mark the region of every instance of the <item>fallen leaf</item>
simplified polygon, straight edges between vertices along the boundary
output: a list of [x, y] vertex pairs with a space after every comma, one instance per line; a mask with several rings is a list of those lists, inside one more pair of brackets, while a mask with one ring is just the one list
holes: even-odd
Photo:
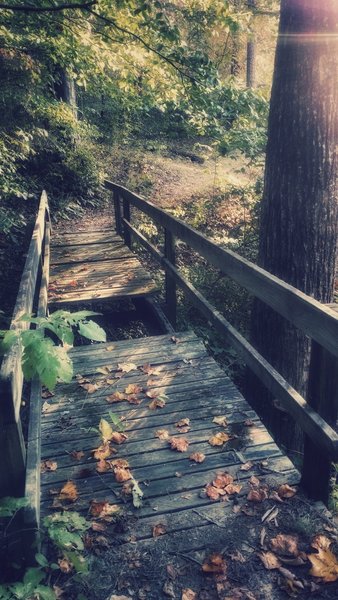
[[252, 419], [248, 419], [244, 421], [244, 426], [249, 427], [255, 426], [254, 425], [254, 421], [250, 420]]
[[155, 375], [159, 374], [160, 370], [159, 367], [153, 367], [149, 364], [146, 364], [142, 366], [141, 369], [145, 374], [150, 375]]
[[175, 594], [173, 582], [168, 580], [169, 581], [165, 581], [162, 590], [165, 596], [167, 596], [171, 598], [175, 598], [176, 597]]
[[53, 397], [55, 394], [46, 388], [44, 386], [42, 389], [41, 396], [43, 399], [47, 399]]
[[258, 487], [260, 485], [260, 481], [257, 477], [253, 476], [251, 476], [249, 480], [249, 483], [254, 486]]
[[91, 394], [98, 390], [99, 387], [98, 384], [88, 383], [84, 383], [79, 385], [89, 394]]
[[168, 430], [164, 429], [160, 429], [156, 431], [154, 435], [161, 440], [167, 440], [170, 438], [170, 434], [169, 434]]
[[190, 419], [188, 418], [182, 418], [176, 424], [175, 423], [176, 427], [180, 428], [182, 427], [189, 426], [190, 423]]
[[98, 367], [96, 370], [96, 372], [106, 375], [110, 374], [111, 370], [112, 372], [112, 367], [108, 366], [104, 366], [102, 367]]
[[123, 372], [128, 373], [133, 370], [137, 370], [137, 365], [136, 365], [133, 363], [119, 363], [117, 366], [118, 370]]
[[120, 507], [118, 505], [110, 504], [106, 501], [101, 501], [91, 500], [90, 505], [90, 513], [93, 517], [98, 518], [103, 518], [111, 515], [116, 513], [120, 511]]
[[181, 600], [197, 600], [197, 594], [192, 589], [188, 588], [182, 590], [182, 595]]
[[160, 391], [158, 390], [146, 390], [146, 392], [145, 393], [148, 398], [152, 399], [156, 398], [160, 395]]
[[213, 484], [208, 484], [205, 489], [206, 494], [211, 500], [216, 501], [220, 499], [221, 493], [223, 491], [221, 488], [217, 488], [212, 485]]
[[316, 535], [311, 544], [311, 545], [319, 551], [317, 553], [309, 554], [308, 558], [312, 565], [310, 572], [311, 575], [320, 579], [325, 583], [333, 582], [338, 579], [338, 565], [337, 558], [330, 549], [332, 542], [325, 535]]
[[187, 426], [185, 427], [180, 427], [177, 432], [177, 433], [182, 434], [188, 433], [191, 429], [191, 427]]
[[279, 534], [270, 540], [270, 546], [272, 551], [278, 554], [295, 557], [299, 555], [298, 544], [298, 539], [296, 535]]
[[212, 481], [212, 485], [217, 488], [223, 488], [228, 485], [233, 483], [233, 478], [230, 474], [226, 473], [220, 473], [222, 474], [217, 474], [215, 479]]
[[124, 393], [120, 392], [117, 391], [110, 395], [111, 396], [106, 397], [107, 402], [112, 403], [120, 402], [123, 401], [127, 400], [127, 399]]
[[211, 446], [221, 446], [232, 438], [233, 437], [224, 432], [219, 432], [211, 437], [208, 441]]
[[58, 495], [58, 499], [61, 500], [66, 500], [71, 502], [75, 502], [77, 500], [78, 496], [78, 492], [75, 484], [71, 481], [67, 481], [67, 483], [62, 487], [60, 492]]
[[189, 442], [186, 438], [182, 438], [180, 437], [178, 438], [171, 438], [170, 443], [171, 449], [180, 452], [184, 452], [188, 449], [189, 443]]
[[93, 457], [98, 460], [100, 460], [108, 458], [113, 453], [117, 451], [113, 448], [112, 448], [109, 442], [105, 442], [105, 443], [101, 445], [96, 449], [92, 450]]
[[109, 462], [105, 460], [99, 460], [96, 465], [96, 471], [100, 473], [104, 473], [109, 471], [111, 470], [111, 466]]
[[241, 465], [240, 470], [245, 471], [247, 471], [251, 469], [251, 467], [252, 469], [254, 465], [255, 464], [250, 461], [247, 462]]
[[56, 461], [46, 460], [44, 461], [42, 461], [40, 465], [40, 469], [41, 473], [49, 472], [52, 471], [56, 471], [58, 466]]
[[266, 569], [271, 570], [277, 569], [282, 566], [277, 556], [268, 550], [267, 552], [262, 552], [258, 553], [258, 555], [263, 563], [263, 564]]
[[138, 405], [142, 402], [142, 399], [137, 397], [136, 395], [132, 394], [127, 397], [127, 401], [131, 404]]
[[75, 451], [75, 450], [71, 452], [70, 455], [73, 460], [77, 460], [77, 461], [81, 460], [84, 456], [85, 455], [83, 451]]
[[263, 502], [268, 496], [267, 492], [265, 488], [259, 488], [257, 489], [251, 489], [248, 494], [247, 499], [252, 502]]
[[108, 377], [105, 381], [106, 384], [111, 385], [115, 384], [117, 380], [115, 379], [109, 378]]
[[101, 418], [100, 420], [99, 427], [99, 431], [100, 429], [102, 439], [104, 443], [108, 442], [110, 440], [113, 433], [113, 430], [110, 424], [105, 419]]
[[128, 436], [124, 433], [113, 431], [110, 438], [111, 441], [119, 445], [125, 442], [128, 438]]
[[105, 350], [106, 351], [112, 351], [115, 347], [114, 345], [110, 345], [106, 347]]
[[126, 394], [137, 394], [141, 392], [142, 390], [142, 388], [136, 384], [129, 384], [124, 390]]
[[162, 408], [164, 407], [166, 403], [164, 399], [156, 398], [148, 405], [150, 409]]
[[120, 595], [116, 595], [114, 594], [108, 598], [106, 599], [109, 600], [133, 600], [131, 596]]
[[200, 463], [204, 462], [204, 461], [206, 457], [203, 453], [195, 452], [196, 453], [192, 453], [189, 457], [190, 460], [196, 462], [196, 463]]
[[155, 525], [152, 530], [152, 534], [154, 538], [165, 534], [166, 532], [166, 527], [164, 524], [160, 523], [156, 525]]
[[225, 415], [221, 415], [219, 416], [215, 416], [212, 420], [212, 422], [220, 426], [226, 427], [228, 424], [227, 418]]
[[66, 573], [67, 574], [71, 572], [73, 568], [73, 566], [69, 560], [65, 558], [61, 558], [63, 559], [58, 559], [58, 564], [60, 569], [62, 573]]
[[256, 598], [253, 593], [245, 588], [231, 588], [231, 594], [221, 598], [223, 599], [221, 600], [256, 600]]
[[127, 469], [129, 468], [129, 464], [127, 460], [125, 459], [120, 458], [110, 461], [111, 466], [118, 468], [122, 468]]
[[282, 498], [290, 498], [294, 496], [297, 492], [297, 489], [287, 484], [283, 484], [279, 486], [277, 490], [278, 495]]
[[242, 485], [233, 483], [228, 485], [224, 488], [224, 489], [228, 495], [238, 494], [241, 490], [242, 489]]
[[92, 523], [91, 521], [91, 526], [90, 526], [93, 531], [98, 532], [105, 532], [107, 528], [107, 526], [106, 524], [93, 521]]
[[177, 337], [173, 336], [169, 339], [174, 343], [176, 343], [174, 344], [180, 343], [180, 341]]
[[114, 473], [116, 481], [120, 483], [120, 482], [124, 482], [130, 480], [132, 477], [131, 473], [128, 469], [117, 467], [114, 468]]
[[225, 574], [227, 569], [226, 563], [221, 554], [215, 553], [211, 555], [203, 562], [202, 567], [203, 572], [208, 573]]

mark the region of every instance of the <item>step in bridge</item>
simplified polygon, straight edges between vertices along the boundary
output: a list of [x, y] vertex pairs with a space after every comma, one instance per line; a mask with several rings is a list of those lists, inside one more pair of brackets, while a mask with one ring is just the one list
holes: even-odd
[[[12, 329], [28, 327], [27, 322], [18, 320], [24, 314], [36, 312], [40, 317], [60, 306], [91, 305], [98, 301], [148, 298], [162, 331], [156, 336], [76, 347], [70, 350], [75, 376], [70, 384], [58, 384], [54, 396], [44, 400], [38, 380], [31, 383], [28, 429], [24, 436], [21, 418], [23, 381], [20, 347], [14, 347], [3, 359], [1, 371], [0, 444], [0, 496], [26, 496], [28, 505], [24, 513], [26, 528], [36, 532], [42, 517], [59, 507], [54, 496], [69, 483], [77, 490], [72, 508], [88, 515], [92, 502], [107, 502], [128, 508], [137, 520], [135, 531], [125, 542], [152, 542], [153, 528], [159, 521], [174, 537], [190, 528], [199, 529], [194, 545], [200, 547], [211, 520], [233, 514], [237, 499], [248, 494], [252, 474], [269, 490], [300, 481], [310, 496], [326, 501], [332, 462], [338, 460], [337, 399], [338, 314], [333, 307], [323, 305], [233, 252], [220, 247], [185, 223], [123, 187], [107, 181], [105, 185], [112, 192], [116, 230], [105, 229], [52, 236], [47, 196], [43, 192], [11, 325]], [[176, 240], [181, 240], [224, 274], [231, 278], [306, 333], [313, 340], [312, 387], [308, 404], [283, 378], [183, 275], [176, 264]], [[224, 343], [232, 345], [243, 360], [297, 422], [305, 434], [305, 451], [302, 473], [298, 472], [278, 447], [260, 420], [231, 380], [208, 353], [202, 341], [192, 332], [176, 332], [177, 287], [224, 339]], [[165, 315], [154, 297], [158, 287], [140, 261], [138, 249], [141, 245], [164, 272]], [[100, 457], [100, 418], [105, 419], [111, 410], [118, 421], [120, 429], [111, 455]], [[160, 251], [137, 228], [131, 216], [133, 210], [151, 218], [164, 233], [164, 248]], [[135, 509], [127, 496], [128, 482], [137, 483], [143, 495], [142, 507]], [[228, 476], [229, 495], [212, 484], [224, 472]], [[57, 463], [57, 469], [39, 468], [43, 465]], [[112, 476], [121, 469], [121, 479]], [[230, 502], [220, 502], [225, 495]], [[93, 385], [89, 389], [81, 381]]]

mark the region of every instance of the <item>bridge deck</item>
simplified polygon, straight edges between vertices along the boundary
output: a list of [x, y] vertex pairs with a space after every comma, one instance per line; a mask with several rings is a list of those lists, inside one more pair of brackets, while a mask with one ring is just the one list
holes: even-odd
[[154, 293], [157, 289], [155, 284], [136, 257], [123, 242], [122, 238], [109, 230], [100, 230], [87, 232], [63, 233], [52, 237], [51, 250], [51, 260], [49, 294], [49, 304], [53, 306], [77, 302], [93, 301], [103, 299], [129, 297], [141, 297]]
[[[222, 522], [233, 513], [239, 498], [242, 505], [251, 487], [249, 480], [253, 474], [270, 490], [282, 482], [294, 483], [299, 477], [290, 461], [284, 456], [238, 390], [213, 359], [207, 355], [204, 345], [193, 333], [166, 335], [74, 348], [71, 352], [75, 376], [71, 384], [57, 386], [56, 395], [45, 402], [42, 419], [42, 460], [47, 470], [42, 473], [41, 512], [46, 515], [54, 506], [60, 510], [60, 505], [89, 514], [92, 499], [120, 505], [125, 510], [139, 518], [123, 536], [123, 541], [145, 540], [153, 536], [153, 526], [160, 523], [175, 536], [180, 531], [195, 528], [199, 533], [189, 540], [190, 549], [203, 546], [203, 537], [210, 518]], [[102, 442], [98, 428], [102, 417], [113, 426], [109, 411], [118, 419], [127, 438], [122, 444], [111, 443], [114, 449], [110, 459], [127, 459], [132, 475], [139, 483], [144, 495], [142, 509], [133, 508], [131, 497], [123, 493], [123, 483], [117, 483], [113, 465], [106, 473], [101, 471], [110, 464], [96, 460], [92, 453]], [[241, 487], [235, 495], [226, 495], [215, 501], [206, 495], [205, 488], [220, 473], [228, 472]], [[170, 438], [185, 439], [189, 442], [188, 450], [181, 452], [171, 449], [169, 440], [156, 437], [158, 430], [166, 430]], [[68, 480], [76, 485], [77, 499], [71, 503], [57, 495]], [[217, 433], [227, 433], [230, 440], [220, 445], [211, 445], [209, 440]], [[106, 399], [118, 391], [128, 399], [110, 403]], [[206, 459], [199, 464], [188, 458], [193, 453], [203, 453]], [[213, 421], [214, 417], [225, 415], [228, 424], [224, 428]], [[175, 425], [182, 419], [190, 419], [189, 432]], [[149, 406], [155, 398], [166, 401], [162, 409]], [[224, 530], [220, 529], [218, 534], [224, 536]]]

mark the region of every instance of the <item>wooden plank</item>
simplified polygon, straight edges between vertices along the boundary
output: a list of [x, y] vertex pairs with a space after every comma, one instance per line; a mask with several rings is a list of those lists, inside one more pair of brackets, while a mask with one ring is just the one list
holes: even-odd
[[140, 263], [136, 257], [133, 254], [131, 257], [123, 258], [119, 260], [114, 259], [94, 262], [71, 263], [66, 265], [62, 264], [56, 265], [52, 265], [51, 270], [51, 281], [60, 276], [61, 274], [73, 280], [76, 275], [106, 272], [114, 272], [118, 273], [128, 271], [132, 271], [136, 268], [140, 269]]
[[62, 246], [62, 247], [78, 245], [90, 245], [100, 243], [113, 243], [117, 241], [122, 242], [121, 236], [118, 236], [113, 230], [110, 232], [104, 231], [92, 232], [64, 233], [53, 235], [52, 248]]
[[338, 356], [338, 313], [329, 308], [235, 253], [231, 251], [220, 247], [203, 235], [182, 221], [172, 216], [153, 204], [134, 194], [122, 186], [106, 181], [105, 184], [108, 189], [116, 190], [132, 204], [155, 220], [155, 222], [165, 227], [180, 239], [198, 252], [214, 266], [219, 269], [306, 333], [333, 354]]
[[112, 243], [91, 245], [85, 245], [65, 246], [53, 247], [51, 255], [51, 264], [67, 264], [72, 263], [95, 262], [99, 261], [124, 258], [130, 258], [133, 256], [129, 249], [121, 242]]
[[70, 303], [76, 303], [88, 301], [92, 301], [94, 302], [100, 300], [114, 298], [122, 298], [127, 296], [134, 297], [142, 297], [156, 292], [157, 288], [153, 285], [149, 283], [145, 285], [141, 284], [139, 286], [115, 288], [101, 288], [96, 291], [94, 290], [80, 290], [73, 292], [64, 293], [60, 296], [52, 296], [50, 299], [50, 305], [57, 306]]
[[[176, 283], [175, 279], [171, 276], [170, 272], [166, 270], [165, 273], [165, 294], [166, 308], [168, 317], [174, 328], [176, 327], [177, 311], [177, 296]], [[167, 229], [165, 229], [164, 253], [167, 260], [174, 266], [176, 265], [175, 244], [175, 239], [172, 233]]]

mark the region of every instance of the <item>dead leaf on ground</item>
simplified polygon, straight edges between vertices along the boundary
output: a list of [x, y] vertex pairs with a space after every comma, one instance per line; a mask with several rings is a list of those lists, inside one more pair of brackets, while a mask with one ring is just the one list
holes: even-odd
[[166, 527], [164, 524], [160, 523], [156, 525], [154, 525], [152, 530], [152, 534], [154, 538], [166, 534]]
[[247, 499], [252, 502], [258, 502], [256, 503], [263, 502], [266, 498], [267, 500], [268, 495], [267, 490], [263, 487], [256, 489], [251, 489], [247, 495]]
[[116, 453], [116, 450], [112, 447], [111, 446], [109, 442], [105, 442], [105, 443], [101, 445], [96, 449], [92, 450], [93, 457], [98, 460], [106, 459], [114, 453]]
[[111, 425], [105, 419], [101, 418], [99, 424], [99, 428], [103, 442], [104, 443], [105, 443], [111, 440], [111, 437], [113, 433], [113, 430]]
[[175, 598], [176, 597], [174, 589], [174, 586], [172, 581], [168, 580], [169, 581], [165, 581], [162, 590], [165, 596], [167, 596], [171, 598]]
[[215, 416], [212, 420], [212, 422], [220, 426], [226, 427], [228, 424], [227, 418], [225, 415], [221, 415], [219, 416]]
[[156, 390], [146, 390], [145, 394], [148, 398], [152, 399], [156, 398], [160, 395], [160, 391], [155, 389]]
[[126, 469], [129, 468], [129, 462], [125, 459], [120, 458], [109, 461], [113, 468], [114, 467], [118, 468], [122, 468]]
[[92, 500], [90, 503], [90, 513], [93, 517], [98, 518], [104, 518], [120, 511], [120, 507], [115, 504], [110, 504], [106, 501], [100, 501]]
[[136, 395], [134, 394], [132, 394], [127, 397], [127, 399], [128, 403], [136, 405], [139, 405], [142, 401], [143, 400]]
[[260, 485], [260, 481], [257, 477], [253, 476], [251, 476], [249, 480], [249, 483], [254, 486], [257, 487]]
[[139, 385], [135, 384], [129, 384], [124, 390], [126, 394], [137, 394], [141, 392], [142, 392], [142, 388]]
[[226, 596], [221, 599], [223, 600], [256, 600], [256, 598], [252, 592], [244, 588], [232, 588], [231, 591], [230, 595], [226, 595]]
[[56, 471], [58, 466], [56, 461], [46, 460], [44, 461], [42, 461], [40, 465], [40, 469], [41, 473], [49, 472], [52, 471]]
[[225, 496], [226, 492], [221, 488], [217, 488], [212, 485], [213, 484], [208, 484], [205, 489], [206, 494], [210, 499], [214, 501], [218, 501], [219, 500], [221, 496]]
[[171, 438], [170, 443], [171, 449], [180, 452], [184, 452], [188, 449], [189, 443], [189, 441], [185, 438], [181, 438], [173, 437], [175, 438]]
[[175, 426], [179, 428], [189, 426], [190, 424], [190, 419], [188, 418], [181, 418], [177, 423], [176, 421]]
[[282, 565], [278, 558], [273, 552], [268, 551], [266, 552], [261, 552], [257, 554], [260, 558], [265, 568], [269, 570], [279, 569]]
[[58, 564], [61, 572], [64, 573], [68, 574], [69, 573], [73, 570], [73, 566], [71, 562], [66, 558], [61, 558], [63, 559], [58, 559]]
[[125, 433], [114, 431], [113, 431], [110, 438], [111, 441], [119, 445], [120, 445], [125, 442], [128, 438], [128, 437]]
[[207, 573], [224, 574], [226, 573], [227, 567], [225, 560], [221, 554], [213, 553], [203, 562], [202, 567], [203, 572]]
[[133, 363], [119, 363], [117, 366], [118, 370], [123, 372], [128, 373], [133, 370], [137, 370], [137, 365], [136, 365]]
[[252, 419], [248, 419], [244, 421], [244, 426], [249, 427], [255, 426], [254, 425], [254, 421], [250, 420]]
[[100, 473], [104, 473], [110, 471], [112, 467], [111, 466], [109, 462], [110, 461], [103, 460], [99, 460], [96, 465], [96, 471]]
[[223, 488], [228, 485], [233, 483], [233, 478], [230, 474], [226, 473], [218, 473], [212, 483], [212, 485], [217, 488]]
[[96, 372], [106, 375], [110, 374], [111, 370], [112, 372], [113, 367], [109, 366], [105, 366], [101, 367], [98, 367], [96, 370]]
[[142, 370], [144, 374], [151, 375], [157, 375], [161, 372], [160, 371], [159, 367], [152, 366], [149, 364], [144, 364], [140, 369]]
[[170, 437], [169, 431], [165, 429], [160, 429], [156, 431], [154, 435], [161, 440], [168, 440]]
[[92, 523], [91, 521], [91, 526], [90, 526], [93, 531], [98, 532], [105, 532], [107, 528], [107, 526], [106, 524], [93, 521]]
[[250, 461], [247, 462], [241, 465], [240, 470], [245, 471], [247, 471], [251, 469], [251, 467], [252, 469], [254, 465], [255, 464]]
[[127, 469], [118, 467], [114, 467], [114, 473], [116, 481], [120, 483], [123, 482], [130, 480], [132, 477], [131, 472]]
[[330, 549], [332, 543], [330, 539], [323, 535], [316, 535], [311, 544], [319, 552], [308, 555], [308, 558], [312, 565], [310, 572], [310, 574], [325, 583], [333, 582], [338, 579], [338, 563], [337, 558]]
[[127, 399], [124, 393], [117, 391], [110, 395], [111, 396], [106, 397], [107, 402], [112, 403], [126, 401]]
[[187, 588], [182, 590], [182, 595], [181, 600], [197, 600], [197, 593], [192, 590], [193, 589]]
[[70, 455], [73, 460], [77, 460], [77, 461], [81, 460], [84, 456], [85, 455], [83, 451], [75, 451], [75, 450], [71, 452]]
[[294, 496], [297, 492], [297, 489], [287, 484], [283, 484], [278, 487], [277, 492], [280, 497], [284, 499], [285, 498], [290, 498]]
[[58, 495], [58, 500], [64, 500], [72, 502], [76, 501], [78, 497], [78, 492], [75, 484], [71, 481], [67, 481], [65, 485], [62, 487], [60, 492]]
[[99, 388], [98, 384], [88, 383], [80, 384], [80, 386], [89, 394], [91, 394], [98, 390]]
[[206, 457], [203, 453], [195, 452], [196, 453], [192, 453], [189, 457], [190, 460], [196, 462], [196, 463], [200, 463], [204, 462], [204, 461]]
[[164, 399], [158, 398], [156, 398], [148, 405], [150, 409], [162, 408], [164, 407], [166, 403]]
[[208, 441], [211, 446], [221, 446], [232, 438], [232, 436], [224, 432], [219, 432], [211, 437]]
[[270, 540], [270, 546], [272, 551], [278, 554], [295, 557], [299, 555], [298, 542], [298, 537], [295, 535], [279, 534]]

